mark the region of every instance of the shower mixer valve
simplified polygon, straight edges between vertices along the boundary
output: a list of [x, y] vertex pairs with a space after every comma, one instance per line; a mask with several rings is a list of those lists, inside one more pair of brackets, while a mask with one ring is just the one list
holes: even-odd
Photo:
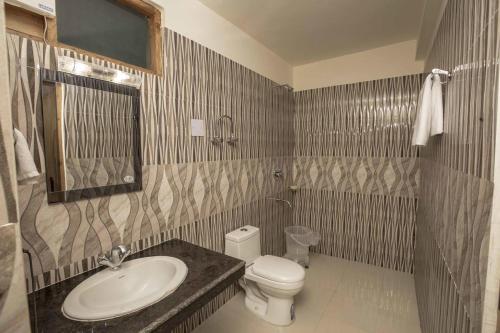
[[273, 176], [276, 178], [283, 178], [284, 175], [282, 170], [280, 169], [276, 169], [272, 171]]
[[216, 137], [211, 138], [211, 142], [214, 144], [218, 145], [223, 143], [224, 142], [223, 138], [219, 136], [214, 136]]
[[237, 143], [238, 142], [238, 138], [233, 135], [231, 135], [226, 141], [228, 144], [233, 145]]

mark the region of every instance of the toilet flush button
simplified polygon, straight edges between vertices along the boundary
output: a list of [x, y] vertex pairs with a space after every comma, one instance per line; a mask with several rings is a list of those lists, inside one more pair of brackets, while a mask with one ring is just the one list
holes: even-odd
[[245, 232], [249, 230], [245, 228], [241, 228], [240, 231], [244, 231]]

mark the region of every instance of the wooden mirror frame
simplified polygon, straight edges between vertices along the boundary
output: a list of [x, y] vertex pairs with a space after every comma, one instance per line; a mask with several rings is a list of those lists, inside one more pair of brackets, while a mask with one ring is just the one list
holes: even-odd
[[[45, 69], [40, 69], [40, 79], [42, 103], [42, 112], [44, 127], [44, 139], [47, 193], [48, 203], [69, 202], [142, 190], [142, 170], [140, 140], [140, 92], [136, 88], [96, 79]], [[60, 161], [65, 157], [60, 149], [63, 134], [62, 125], [60, 119], [61, 99], [57, 89], [57, 83], [60, 83], [105, 91], [115, 92], [132, 97], [132, 110], [133, 126], [131, 135], [133, 140], [132, 150], [134, 177], [134, 182], [64, 191], [53, 188], [52, 183], [59, 182], [62, 175]]]

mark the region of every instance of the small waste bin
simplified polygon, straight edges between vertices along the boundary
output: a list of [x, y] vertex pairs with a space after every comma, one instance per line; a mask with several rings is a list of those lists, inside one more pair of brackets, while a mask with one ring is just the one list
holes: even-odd
[[285, 228], [286, 240], [286, 249], [287, 251], [285, 257], [298, 263], [308, 268], [309, 264], [309, 246], [314, 246], [318, 244], [321, 237], [319, 233], [313, 231], [309, 228], [304, 226], [290, 226]]

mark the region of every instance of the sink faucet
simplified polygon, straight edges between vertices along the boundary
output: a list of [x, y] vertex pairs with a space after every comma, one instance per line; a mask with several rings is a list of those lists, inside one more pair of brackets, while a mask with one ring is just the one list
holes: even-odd
[[100, 255], [97, 260], [98, 264], [110, 267], [113, 270], [119, 270], [120, 266], [126, 257], [130, 255], [131, 251], [124, 245], [120, 245], [113, 247], [110, 253], [110, 257], [105, 254]]

